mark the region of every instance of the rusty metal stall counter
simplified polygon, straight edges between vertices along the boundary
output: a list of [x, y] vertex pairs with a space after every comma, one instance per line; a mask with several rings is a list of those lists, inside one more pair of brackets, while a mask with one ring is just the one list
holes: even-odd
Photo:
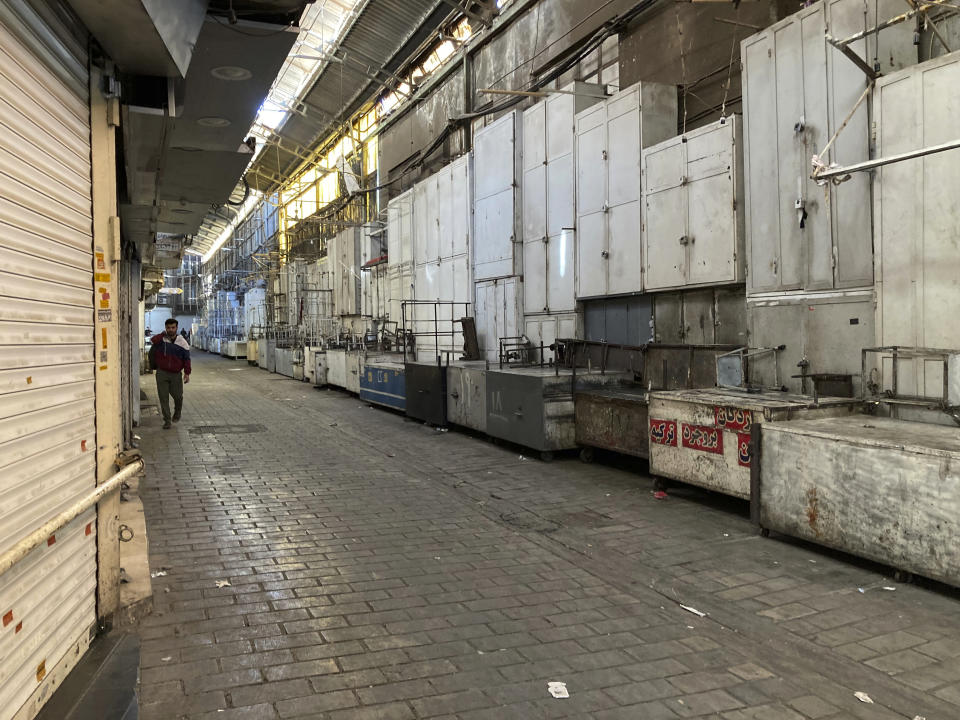
[[785, 423], [765, 423], [760, 429], [762, 452], [754, 478], [753, 518], [761, 527], [856, 555], [905, 571], [960, 586], [960, 548], [956, 541], [960, 523], [960, 431], [955, 427], [863, 415], [849, 417], [808, 419]]
[[816, 402], [812, 397], [767, 391], [758, 393], [721, 389], [655, 391], [650, 394], [649, 415], [649, 457], [651, 474], [697, 486], [744, 499], [750, 499], [751, 453], [751, 431], [754, 425], [772, 421], [784, 421], [805, 418], [830, 417], [851, 414], [858, 402], [851, 398], [820, 398]]

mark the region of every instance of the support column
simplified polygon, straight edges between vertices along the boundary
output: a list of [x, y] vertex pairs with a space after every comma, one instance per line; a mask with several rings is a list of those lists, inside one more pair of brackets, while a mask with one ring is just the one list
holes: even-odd
[[[123, 448], [121, 398], [121, 348], [119, 342], [119, 293], [120, 233], [117, 200], [117, 180], [115, 135], [120, 119], [119, 99], [105, 95], [103, 81], [109, 71], [93, 66], [90, 73], [91, 137], [94, 265], [96, 373], [95, 381], [97, 464], [97, 484], [102, 484], [117, 471], [115, 460]], [[120, 585], [119, 542], [118, 534], [119, 492], [114, 492], [97, 505], [98, 580], [97, 587], [97, 617], [101, 626], [109, 623], [111, 615], [119, 608]]]

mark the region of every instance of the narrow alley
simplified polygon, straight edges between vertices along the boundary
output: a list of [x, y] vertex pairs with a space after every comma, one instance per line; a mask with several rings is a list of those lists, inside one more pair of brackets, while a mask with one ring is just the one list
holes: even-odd
[[[960, 717], [960, 606], [947, 589], [894, 582], [875, 566], [776, 537], [762, 539], [748, 520], [746, 504], [688, 487], [670, 487], [666, 499], [656, 499], [644, 473], [564, 456], [548, 464], [459, 432], [444, 432], [367, 405], [342, 391], [321, 389], [197, 351], [182, 422], [163, 431], [150, 382], [151, 406], [145, 406], [142, 449], [148, 466], [142, 491], [148, 530], [154, 579], [154, 613], [141, 625], [141, 716], [143, 720], [315, 718], [380, 720], [415, 718], [664, 718], [687, 717], [804, 719]], [[564, 682], [570, 698], [554, 699], [547, 683]]]

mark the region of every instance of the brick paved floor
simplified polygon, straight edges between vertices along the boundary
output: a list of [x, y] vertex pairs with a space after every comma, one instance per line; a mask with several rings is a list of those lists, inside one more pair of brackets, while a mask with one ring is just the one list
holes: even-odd
[[[198, 351], [182, 423], [165, 432], [156, 413], [147, 413], [141, 435], [149, 470], [142, 487], [154, 572], [155, 614], [142, 623], [141, 720], [323, 718], [332, 720], [593, 718], [597, 720], [708, 717], [729, 720], [960, 718], [960, 601], [945, 589], [895, 583], [874, 566], [780, 538], [761, 539], [749, 524], [746, 505], [691, 488], [673, 487], [667, 500], [653, 499], [650, 479], [625, 463], [584, 465], [570, 456], [545, 465], [514, 450], [456, 432], [441, 433], [337, 391], [325, 391]], [[552, 699], [546, 682], [566, 681], [570, 699]], [[875, 701], [866, 705], [853, 696], [859, 690]], [[707, 613], [698, 618], [681, 604]]]

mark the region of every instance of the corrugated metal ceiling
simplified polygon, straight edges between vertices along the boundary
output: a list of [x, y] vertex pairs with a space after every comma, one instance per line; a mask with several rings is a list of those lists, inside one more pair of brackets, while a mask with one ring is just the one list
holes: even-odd
[[277, 133], [280, 142], [267, 147], [254, 163], [248, 175], [253, 186], [266, 192], [275, 189], [279, 181], [303, 161], [299, 154], [305, 154], [318, 139], [331, 134], [342, 121], [369, 99], [369, 93], [379, 85], [392, 82], [391, 73], [426, 35], [436, 30], [449, 9], [441, 0], [368, 0], [344, 34], [334, 53], [336, 59], [327, 62], [310, 90], [304, 96], [301, 107], [302, 113], [292, 113]]
[[[436, 31], [453, 10], [441, 0], [360, 0], [359, 8], [349, 24], [342, 32], [340, 41], [330, 48], [333, 57], [325, 61], [310, 88], [274, 135], [274, 139], [258, 155], [247, 172], [247, 178], [254, 189], [269, 195], [303, 162], [317, 140], [332, 134], [342, 121], [362, 106], [382, 84], [394, 84], [392, 75], [424, 39]], [[207, 251], [229, 224], [222, 211], [208, 213], [192, 247], [201, 252]], [[238, 187], [233, 197], [240, 198], [243, 189]]]

